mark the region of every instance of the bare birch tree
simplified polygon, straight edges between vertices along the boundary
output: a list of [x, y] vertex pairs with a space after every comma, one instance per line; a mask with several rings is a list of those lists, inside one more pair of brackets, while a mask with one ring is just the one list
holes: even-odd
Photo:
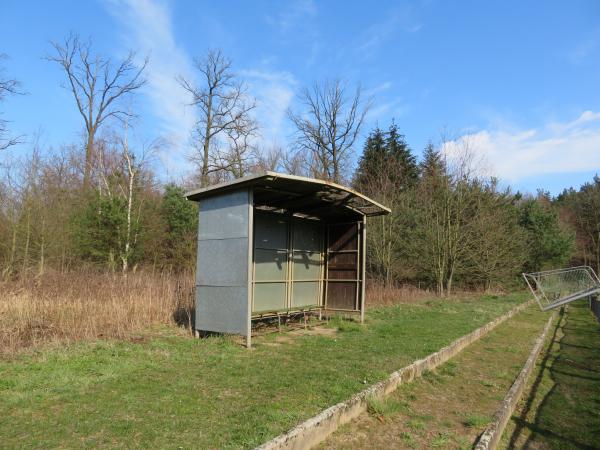
[[[130, 148], [128, 130], [128, 122], [124, 123], [124, 134], [123, 138], [119, 140], [121, 151], [123, 166], [124, 182], [118, 185], [119, 194], [124, 198], [126, 210], [125, 229], [123, 234], [122, 245], [118, 255], [121, 260], [122, 273], [126, 276], [129, 268], [129, 262], [138, 240], [138, 231], [141, 218], [142, 205], [143, 199], [136, 198], [136, 189], [145, 168], [151, 158], [156, 152], [161, 144], [160, 140], [155, 141], [151, 144], [143, 148], [142, 152], [138, 155]], [[136, 199], [138, 204], [134, 205]]]
[[[231, 68], [231, 62], [218, 50], [209, 50], [205, 58], [195, 60], [195, 67], [200, 73], [200, 82], [197, 84], [191, 80], [180, 76], [178, 80], [182, 87], [192, 95], [192, 104], [198, 109], [198, 118], [195, 131], [198, 139], [198, 154], [193, 157], [200, 167], [200, 181], [202, 186], [207, 186], [210, 181], [208, 176], [212, 173], [231, 169], [238, 170], [242, 154], [246, 154], [250, 150], [249, 139], [256, 131], [256, 124], [250, 114], [257, 104], [248, 94], [246, 85], [237, 79]], [[223, 146], [227, 146], [229, 150], [233, 151], [234, 158], [230, 159], [223, 155]]]
[[116, 62], [107, 57], [101, 56], [93, 52], [91, 40], [82, 41], [77, 34], [70, 34], [63, 43], [53, 42], [54, 54], [47, 57], [47, 60], [57, 63], [64, 71], [67, 77], [67, 83], [64, 87], [72, 93], [76, 103], [77, 109], [83, 119], [86, 133], [84, 175], [83, 180], [84, 189], [90, 186], [90, 175], [93, 169], [95, 139], [98, 131], [105, 121], [111, 117], [120, 120], [131, 117], [131, 113], [120, 107], [120, 102], [130, 95], [134, 93], [146, 83], [143, 74], [148, 62], [147, 57], [140, 66], [134, 64], [135, 52], [131, 52], [123, 59]]
[[312, 174], [338, 183], [342, 181], [344, 168], [350, 156], [360, 132], [371, 101], [362, 102], [361, 88], [357, 87], [353, 95], [348, 95], [346, 85], [338, 79], [314, 84], [310, 89], [306, 88], [301, 91], [299, 98], [305, 110], [296, 113], [291, 110], [288, 111], [288, 116], [297, 129], [296, 147], [299, 152], [306, 153], [310, 155], [307, 159], [311, 166], [309, 170]]

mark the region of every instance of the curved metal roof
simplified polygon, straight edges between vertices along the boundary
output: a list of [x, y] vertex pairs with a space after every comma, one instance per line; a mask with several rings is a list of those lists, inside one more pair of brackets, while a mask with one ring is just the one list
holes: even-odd
[[328, 210], [334, 209], [339, 210], [343, 209], [367, 216], [374, 216], [390, 214], [391, 210], [385, 206], [350, 188], [332, 182], [316, 179], [268, 171], [261, 174], [248, 176], [227, 182], [190, 191], [184, 195], [190, 200], [197, 201], [229, 191], [244, 188], [254, 188], [254, 205], [261, 205], [309, 214], [326, 214]]

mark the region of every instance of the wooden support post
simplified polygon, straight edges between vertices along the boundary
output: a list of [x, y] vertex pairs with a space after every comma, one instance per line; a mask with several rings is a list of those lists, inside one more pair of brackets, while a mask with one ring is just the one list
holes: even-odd
[[361, 256], [360, 260], [361, 264], [361, 287], [360, 294], [361, 292], [360, 313], [360, 322], [363, 323], [364, 321], [365, 310], [366, 282], [366, 227], [367, 223], [366, 220], [366, 216], [363, 216], [362, 226], [361, 233]]

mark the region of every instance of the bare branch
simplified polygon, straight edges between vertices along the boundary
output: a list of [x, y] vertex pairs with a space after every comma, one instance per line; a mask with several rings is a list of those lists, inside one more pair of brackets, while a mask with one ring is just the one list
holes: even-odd
[[341, 182], [344, 165], [350, 156], [360, 132], [367, 112], [370, 106], [370, 102], [363, 103], [361, 100], [362, 94], [359, 86], [351, 97], [347, 97], [345, 85], [339, 80], [313, 84], [312, 89], [304, 88], [300, 94], [300, 100], [304, 107], [304, 111], [297, 113], [288, 110], [288, 117], [295, 126], [297, 131], [296, 147], [298, 151], [306, 152], [312, 155], [309, 159], [311, 166], [310, 171], [314, 174], [318, 174], [336, 182]]
[[[8, 78], [2, 78], [2, 67], [0, 67], [0, 103], [5, 99], [7, 95], [21, 95], [24, 93], [19, 90], [20, 83], [17, 80]], [[0, 151], [22, 142], [22, 136], [16, 137], [7, 137], [8, 133], [8, 121], [0, 119]], [[0, 60], [8, 58], [4, 54], [0, 54]]]
[[[179, 83], [192, 97], [191, 104], [198, 109], [198, 118], [195, 132], [198, 144], [198, 155], [191, 158], [199, 163], [201, 184], [205, 186], [209, 184], [209, 174], [216, 172], [226, 172], [235, 177], [242, 176], [246, 171], [245, 167], [252, 149], [251, 142], [257, 131], [257, 125], [250, 115], [256, 106], [255, 100], [248, 95], [246, 86], [237, 80], [231, 69], [231, 62], [223, 56], [220, 50], [210, 50], [204, 59], [196, 59], [195, 66], [201, 75], [201, 83], [197, 85], [181, 76], [177, 78]], [[222, 151], [224, 145], [228, 150]]]
[[146, 83], [143, 75], [148, 63], [147, 57], [140, 66], [135, 63], [136, 52], [130, 52], [125, 59], [115, 62], [109, 58], [93, 54], [91, 40], [81, 41], [77, 34], [71, 33], [62, 44], [55, 42], [50, 43], [54, 50], [53, 54], [46, 56], [47, 60], [58, 64], [65, 72], [68, 84], [64, 87], [71, 91], [75, 100], [78, 111], [83, 119], [87, 134], [86, 153], [86, 164], [84, 170], [84, 187], [89, 185], [89, 179], [93, 164], [95, 136], [98, 130], [107, 119], [113, 118], [123, 122], [134, 115], [118, 107], [118, 102], [133, 94]]

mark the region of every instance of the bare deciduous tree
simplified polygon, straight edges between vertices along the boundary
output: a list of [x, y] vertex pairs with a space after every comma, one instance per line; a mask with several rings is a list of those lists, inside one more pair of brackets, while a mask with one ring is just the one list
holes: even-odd
[[[240, 154], [249, 152], [249, 141], [256, 131], [257, 127], [249, 113], [255, 108], [255, 101], [248, 96], [246, 86], [237, 80], [231, 69], [231, 62], [223, 56], [220, 50], [210, 50], [204, 59], [195, 60], [195, 66], [201, 75], [201, 82], [197, 84], [181, 76], [177, 78], [182, 87], [193, 96], [192, 105], [196, 106], [199, 113], [196, 128], [199, 144], [198, 157], [194, 158], [200, 165], [200, 176], [201, 186], [209, 185], [209, 175], [214, 172], [226, 171], [232, 168], [238, 168], [241, 160]], [[225, 158], [219, 149], [224, 145], [228, 145], [228, 153], [233, 152], [234, 158]]]
[[[135, 154], [131, 151], [126, 127], [124, 137], [121, 141], [122, 155], [125, 168], [126, 184], [120, 187], [121, 192], [126, 200], [126, 227], [123, 246], [120, 256], [122, 264], [122, 273], [126, 276], [129, 265], [129, 260], [137, 243], [137, 231], [134, 234], [133, 229], [137, 230], [139, 227], [141, 208], [141, 201], [138, 202], [138, 213], [134, 218], [134, 205], [135, 189], [140, 173], [153, 155], [157, 151], [160, 141], [156, 141], [151, 145], [143, 149], [141, 155], [136, 159]], [[134, 227], [133, 221], [136, 222]]]
[[263, 149], [258, 153], [253, 171], [257, 173], [261, 172], [270, 171], [278, 171], [281, 167], [283, 158], [285, 153], [282, 147], [276, 144], [272, 144], [270, 147]]
[[257, 134], [257, 127], [254, 121], [249, 117], [240, 119], [239, 123], [234, 127], [226, 130], [226, 135], [225, 142], [214, 145], [215, 149], [210, 159], [212, 169], [220, 172], [223, 178], [240, 178], [248, 174], [255, 165], [258, 156], [257, 149], [253, 142]]
[[119, 101], [141, 88], [145, 83], [143, 74], [148, 62], [147, 57], [139, 67], [134, 63], [135, 53], [131, 52], [122, 60], [115, 62], [109, 58], [98, 55], [93, 52], [91, 40], [81, 41], [77, 34], [70, 34], [62, 44], [55, 42], [51, 43], [56, 53], [46, 58], [50, 61], [55, 62], [61, 66], [67, 76], [68, 82], [65, 87], [70, 90], [74, 97], [78, 110], [84, 121], [86, 132], [84, 176], [83, 180], [84, 188], [90, 187], [90, 176], [93, 166], [95, 137], [102, 124], [110, 117], [121, 120], [131, 117], [131, 113], [119, 107]]
[[312, 174], [337, 182], [341, 182], [344, 165], [349, 157], [362, 127], [365, 117], [370, 105], [370, 100], [365, 103], [361, 101], [361, 90], [359, 86], [352, 96], [348, 96], [346, 85], [339, 80], [335, 80], [322, 83], [315, 83], [311, 89], [307, 88], [303, 89], [300, 94], [300, 99], [305, 108], [302, 112], [296, 113], [288, 110], [288, 116], [297, 129], [297, 145], [298, 151], [310, 154], [309, 161]]
[[[17, 80], [8, 78], [2, 78], [2, 69], [0, 66], [0, 102], [2, 102], [6, 97], [8, 95], [20, 94], [19, 87], [19, 83]], [[19, 137], [7, 137], [8, 132], [7, 121], [0, 119], [0, 151], [21, 142]], [[5, 59], [6, 55], [0, 53], [0, 60]]]

